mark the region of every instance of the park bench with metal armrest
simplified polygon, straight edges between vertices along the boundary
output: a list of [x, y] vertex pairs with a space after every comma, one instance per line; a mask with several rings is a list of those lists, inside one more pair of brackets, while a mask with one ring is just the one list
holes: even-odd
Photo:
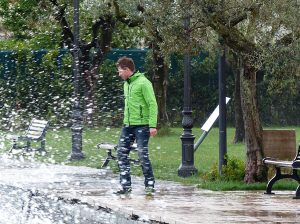
[[[267, 165], [271, 165], [275, 167], [276, 171], [275, 175], [269, 180], [265, 194], [273, 194], [272, 192], [272, 188], [275, 183], [279, 180], [289, 178], [297, 181], [298, 185], [294, 199], [300, 199], [300, 177], [297, 171], [298, 170], [300, 170], [300, 145], [299, 145], [297, 154], [296, 155], [294, 159], [290, 161], [288, 160], [280, 160], [273, 158], [267, 157], [263, 159], [263, 163]], [[284, 173], [283, 175], [282, 170], [283, 168], [291, 170], [291, 173]]]
[[[276, 135], [275, 131], [270, 131], [270, 133], [265, 135], [264, 146], [268, 156], [264, 158], [263, 161], [264, 164], [273, 166], [275, 169], [275, 173], [273, 177], [269, 180], [265, 194], [272, 194], [272, 188], [275, 183], [280, 180], [285, 179], [292, 179], [298, 181], [298, 186], [296, 190], [296, 194], [294, 198], [296, 199], [300, 199], [300, 176], [297, 171], [300, 170], [300, 144], [296, 153], [296, 142], [295, 131], [287, 130], [279, 130], [276, 138], [270, 134]], [[270, 143], [273, 148], [281, 149], [281, 153], [285, 158], [282, 157], [276, 149], [273, 152], [274, 156], [272, 156], [272, 152], [270, 150]], [[279, 138], [281, 139], [279, 142]]]
[[[103, 168], [107, 167], [108, 163], [112, 160], [117, 161], [117, 156], [115, 154], [117, 150], [117, 146], [116, 144], [108, 143], [99, 143], [97, 146], [98, 149], [101, 149], [106, 150], [107, 154], [107, 156], [101, 167], [102, 168]], [[137, 159], [135, 159], [129, 158], [130, 162], [134, 163], [135, 164], [139, 164], [139, 160]], [[137, 151], [137, 146], [135, 142], [131, 147], [131, 150], [136, 151]]]
[[[24, 135], [16, 136], [13, 137], [13, 141], [12, 146], [8, 153], [10, 153], [14, 150], [22, 149], [23, 151], [28, 152], [34, 150], [41, 152], [46, 152], [45, 147], [45, 141], [46, 133], [49, 123], [48, 121], [36, 119], [34, 119], [36, 118], [32, 119], [29, 126]], [[35, 141], [35, 142], [39, 142], [41, 143], [41, 147], [37, 149], [32, 149], [31, 147], [31, 143]], [[26, 142], [26, 144], [19, 144], [22, 142]]]

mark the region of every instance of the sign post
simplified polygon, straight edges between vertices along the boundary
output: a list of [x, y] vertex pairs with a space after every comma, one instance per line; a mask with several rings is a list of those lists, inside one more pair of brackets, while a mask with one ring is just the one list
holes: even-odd
[[[219, 115], [219, 105], [218, 105], [201, 128], [203, 131], [202, 135], [200, 137], [194, 145], [194, 153], [198, 148], [199, 146], [203, 141], [211, 129], [213, 125], [217, 119]], [[226, 105], [229, 102], [230, 98], [228, 97], [226, 97]]]

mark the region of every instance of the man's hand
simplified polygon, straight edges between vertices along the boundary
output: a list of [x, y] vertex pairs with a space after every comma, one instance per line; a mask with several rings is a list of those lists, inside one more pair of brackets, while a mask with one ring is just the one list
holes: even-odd
[[157, 129], [155, 128], [150, 128], [149, 132], [150, 130], [150, 136], [155, 136], [157, 133]]

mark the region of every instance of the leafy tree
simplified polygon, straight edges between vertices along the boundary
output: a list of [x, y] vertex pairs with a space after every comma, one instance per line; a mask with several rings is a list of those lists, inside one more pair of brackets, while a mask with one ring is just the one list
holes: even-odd
[[299, 4], [295, 1], [288, 1], [284, 3], [271, 1], [244, 1], [240, 2], [226, 1], [226, 3], [213, 6], [207, 1], [203, 1], [199, 6], [206, 17], [206, 21], [209, 26], [223, 38], [226, 45], [239, 54], [241, 62], [240, 69], [240, 74], [241, 102], [245, 127], [245, 137], [247, 156], [245, 182], [250, 183], [257, 181], [262, 181], [266, 179], [266, 169], [261, 162], [264, 155], [262, 141], [262, 129], [257, 105], [256, 80], [256, 73], [267, 61], [271, 60], [277, 63], [281, 63], [274, 56], [274, 52], [281, 52], [282, 49], [289, 48], [288, 56], [291, 58], [288, 63], [290, 67], [296, 69], [293, 65], [297, 59], [297, 53], [292, 49], [299, 49], [299, 27], [296, 21], [299, 21]]
[[[157, 28], [157, 23], [165, 19], [158, 16], [160, 1], [119, 1], [115, 0], [107, 1], [102, 1], [81, 1], [81, 16], [80, 21], [85, 25], [80, 25], [81, 41], [80, 40], [81, 56], [80, 60], [85, 84], [85, 101], [86, 109], [90, 111], [95, 108], [96, 74], [103, 58], [112, 45], [114, 47], [120, 46], [125, 47], [136, 45], [140, 42], [140, 36], [147, 36], [144, 39], [144, 46], [152, 47], [153, 53], [152, 57], [154, 62], [152, 75], [156, 94], [159, 106], [159, 123], [162, 125], [168, 121], [166, 109], [166, 104], [168, 69], [168, 61], [165, 56], [161, 53], [160, 44], [163, 40]], [[43, 11], [43, 20], [36, 23], [40, 25], [44, 22], [44, 29], [40, 28], [39, 35], [33, 35], [32, 39], [34, 38], [39, 45], [49, 46], [49, 43], [55, 43], [61, 47], [72, 49], [73, 34], [70, 21], [72, 21], [72, 8], [71, 1], [61, 0], [45, 0], [41, 1], [27, 0], [31, 2], [31, 11], [41, 7], [48, 10]], [[9, 5], [7, 0], [6, 9], [19, 4], [25, 5], [25, 0]], [[51, 31], [52, 29], [51, 33], [56, 34], [55, 38], [42, 38]], [[7, 21], [13, 22], [11, 17], [6, 17]], [[29, 32], [26, 27], [22, 30]], [[55, 25], [55, 29], [51, 28]]]
[[[189, 48], [191, 52], [206, 48], [211, 49], [216, 48], [220, 48], [219, 41], [221, 40], [231, 51], [235, 52], [239, 59], [240, 63], [238, 67], [240, 75], [240, 80], [241, 102], [245, 132], [246, 151], [247, 153], [245, 182], [249, 183], [266, 180], [266, 168], [262, 163], [262, 159], [264, 155], [262, 141], [262, 128], [257, 105], [256, 78], [257, 71], [262, 68], [267, 69], [281, 63], [275, 55], [280, 55], [284, 54], [286, 65], [277, 68], [281, 77], [285, 77], [285, 73], [294, 76], [299, 68], [299, 27], [298, 23], [299, 19], [299, 2], [295, 0], [291, 0], [284, 2], [267, 1], [263, 0], [256, 1], [248, 0], [238, 1], [226, 0], [216, 1], [206, 0], [202, 1], [196, 0], [189, 1], [164, 1], [165, 11], [172, 10], [169, 19], [162, 24], [160, 28], [164, 33], [165, 41], [162, 45], [166, 52]], [[180, 22], [187, 16], [191, 17], [191, 38], [188, 42], [183, 39]], [[288, 72], [281, 69], [285, 67], [288, 68]], [[271, 63], [271, 66], [266, 67], [264, 66]], [[221, 49], [221, 55], [225, 50]]]
[[[90, 113], [85, 113], [85, 118], [88, 123], [92, 123], [96, 119], [94, 115], [97, 108], [96, 97], [95, 97], [98, 73], [105, 56], [112, 46], [117, 47], [122, 43], [121, 39], [125, 38], [128, 47], [135, 46], [139, 43], [141, 33], [138, 28], [130, 30], [118, 23], [118, 18], [115, 16], [112, 2], [107, 0], [97, 1], [84, 0], [80, 2], [80, 53], [81, 84], [84, 88], [84, 101], [85, 111]], [[1, 15], [3, 16], [6, 27], [14, 33], [15, 37], [19, 38], [28, 43], [35, 42], [38, 47], [57, 47], [69, 49], [72, 54], [73, 44], [73, 32], [72, 28], [73, 20], [73, 10], [72, 1], [66, 0], [18, 0], [14, 1], [6, 0], [1, 3]], [[13, 15], [16, 15], [19, 13], [16, 21]], [[118, 33], [124, 33], [119, 36]]]

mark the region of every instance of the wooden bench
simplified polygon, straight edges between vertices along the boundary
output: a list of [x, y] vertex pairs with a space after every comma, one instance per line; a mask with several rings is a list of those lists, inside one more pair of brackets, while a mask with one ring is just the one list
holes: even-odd
[[[108, 143], [99, 143], [97, 146], [98, 149], [106, 150], [107, 154], [107, 156], [101, 167], [101, 168], [105, 168], [111, 160], [115, 160], [117, 163], [117, 156], [115, 154], [117, 150], [117, 146], [116, 144]], [[135, 164], [139, 164], [139, 160], [137, 159], [135, 159], [129, 158], [130, 162]], [[135, 142], [131, 147], [131, 151], [137, 151], [137, 146]]]
[[[288, 178], [298, 181], [298, 186], [296, 192], [295, 199], [300, 199], [300, 177], [297, 172], [300, 168], [300, 144], [297, 153], [296, 150], [296, 138], [294, 130], [263, 130], [263, 138], [264, 152], [266, 157], [262, 160], [264, 164], [273, 166], [276, 171], [273, 177], [269, 180], [265, 194], [272, 194], [272, 188], [275, 183], [279, 180]], [[283, 173], [282, 170], [287, 171], [287, 173]]]
[[[23, 152], [29, 152], [34, 150], [37, 151], [42, 152], [46, 152], [45, 147], [45, 137], [47, 129], [49, 124], [48, 121], [36, 119], [34, 119], [36, 118], [32, 119], [28, 128], [24, 134], [19, 136], [14, 136], [12, 140], [13, 141], [11, 149], [10, 148], [9, 153], [13, 153], [13, 150], [17, 150], [22, 149]], [[39, 142], [41, 143], [41, 147], [37, 149], [35, 149], [31, 148], [31, 143], [35, 141], [35, 142]], [[22, 144], [21, 142], [26, 142], [26, 144]]]

